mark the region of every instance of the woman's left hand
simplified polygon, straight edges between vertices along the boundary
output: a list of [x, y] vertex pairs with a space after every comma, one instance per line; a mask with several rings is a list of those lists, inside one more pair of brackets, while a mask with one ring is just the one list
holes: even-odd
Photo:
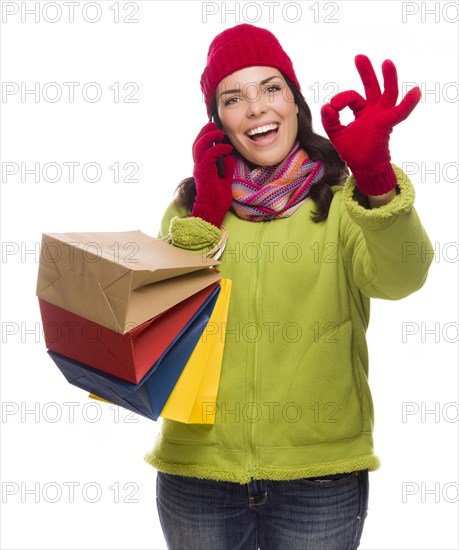
[[[332, 97], [330, 103], [323, 106], [321, 112], [323, 126], [332, 144], [353, 173], [358, 187], [362, 193], [372, 196], [382, 195], [390, 191], [396, 184], [396, 178], [390, 162], [389, 138], [394, 126], [407, 118], [422, 97], [419, 87], [412, 88], [404, 97], [398, 106], [395, 105], [398, 97], [398, 86], [396, 69], [391, 60], [385, 60], [382, 65], [384, 81], [384, 91], [382, 95], [377, 78], [369, 58], [364, 55], [356, 55], [355, 64], [363, 82], [366, 99], [353, 90], [341, 92]], [[355, 120], [346, 126], [340, 123], [339, 112], [347, 106], [354, 112]]]

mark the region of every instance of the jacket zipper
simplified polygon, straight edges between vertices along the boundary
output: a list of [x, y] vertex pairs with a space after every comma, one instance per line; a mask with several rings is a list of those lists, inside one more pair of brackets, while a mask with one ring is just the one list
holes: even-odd
[[[253, 316], [255, 327], [258, 327], [260, 300], [259, 296], [261, 290], [260, 279], [261, 263], [263, 260], [263, 248], [262, 248], [259, 261], [255, 262], [255, 270], [253, 284], [254, 291], [252, 295], [254, 296], [253, 307]], [[251, 345], [253, 346], [252, 357], [251, 387], [250, 394], [250, 403], [254, 403], [256, 395], [257, 364], [258, 356], [258, 342], [256, 339]], [[253, 477], [256, 461], [255, 432], [255, 426], [256, 422], [251, 422], [250, 428], [249, 447], [249, 473]], [[257, 233], [257, 237], [256, 241], [261, 247], [262, 243], [261, 237], [264, 230], [265, 224], [261, 221], [260, 227]], [[256, 410], [260, 410], [258, 406]]]

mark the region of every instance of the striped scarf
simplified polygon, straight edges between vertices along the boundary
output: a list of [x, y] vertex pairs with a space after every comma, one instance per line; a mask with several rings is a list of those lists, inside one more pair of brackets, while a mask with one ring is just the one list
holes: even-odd
[[321, 179], [324, 173], [324, 168], [321, 161], [313, 161], [308, 158], [307, 154], [296, 140], [285, 159], [276, 165], [256, 168], [252, 170], [245, 159], [234, 149], [236, 160], [232, 185], [232, 206], [239, 217], [251, 221], [265, 221], [291, 216], [307, 199], [312, 185]]

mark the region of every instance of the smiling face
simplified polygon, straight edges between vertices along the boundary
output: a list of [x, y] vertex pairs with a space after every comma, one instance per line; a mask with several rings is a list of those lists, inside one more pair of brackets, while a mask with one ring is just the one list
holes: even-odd
[[292, 94], [283, 76], [277, 69], [263, 66], [253, 66], [238, 71], [228, 76], [219, 83], [216, 92], [218, 115], [223, 126], [223, 130], [239, 153], [250, 162], [262, 166], [269, 166], [279, 163], [287, 156], [297, 137], [298, 129], [297, 115], [299, 111]]

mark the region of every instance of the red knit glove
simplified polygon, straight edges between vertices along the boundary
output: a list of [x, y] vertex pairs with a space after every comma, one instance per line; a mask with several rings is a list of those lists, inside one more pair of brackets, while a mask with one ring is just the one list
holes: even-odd
[[[385, 60], [382, 65], [385, 92], [382, 95], [377, 78], [369, 58], [364, 55], [356, 55], [355, 64], [360, 75], [365, 89], [366, 100], [354, 90], [340, 92], [332, 98], [329, 104], [324, 105], [321, 110], [323, 126], [334, 147], [353, 173], [358, 187], [363, 194], [375, 196], [385, 194], [396, 185], [396, 177], [390, 163], [389, 137], [394, 126], [407, 118], [420, 100], [421, 94], [419, 87], [411, 89], [397, 107], [398, 88], [396, 68], [391, 60]], [[355, 116], [355, 120], [346, 126], [340, 124], [339, 112], [349, 105]]]
[[219, 144], [213, 145], [214, 142], [221, 141], [224, 136], [223, 130], [217, 129], [214, 122], [209, 122], [202, 128], [193, 145], [193, 154], [194, 166], [193, 175], [195, 179], [197, 194], [191, 215], [193, 217], [200, 217], [219, 228], [232, 203], [232, 184], [235, 160], [231, 155], [223, 158], [225, 178], [221, 178], [218, 174], [216, 159], [222, 155], [229, 155], [233, 149], [232, 144]]

